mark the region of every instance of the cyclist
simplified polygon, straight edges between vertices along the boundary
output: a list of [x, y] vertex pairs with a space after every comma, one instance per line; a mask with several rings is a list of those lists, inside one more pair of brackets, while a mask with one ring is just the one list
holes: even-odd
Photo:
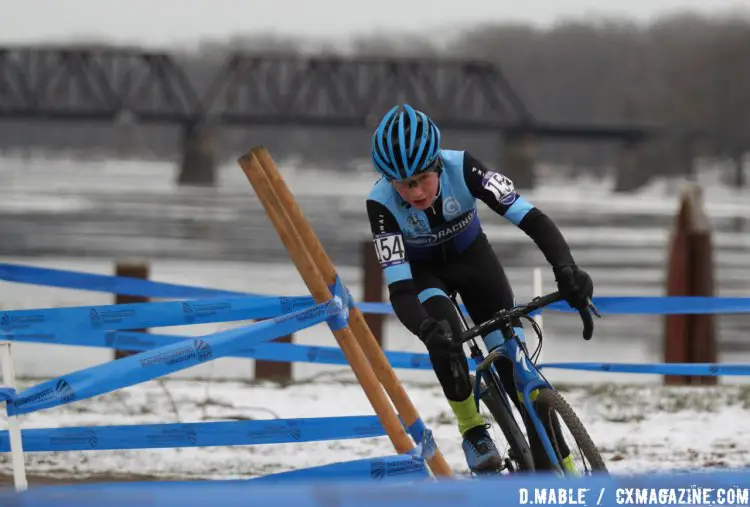
[[[488, 319], [499, 310], [513, 307], [514, 296], [502, 266], [482, 230], [477, 213], [477, 199], [520, 228], [535, 242], [551, 266], [560, 292], [571, 307], [584, 310], [593, 294], [593, 283], [588, 274], [577, 266], [562, 234], [549, 217], [522, 197], [507, 177], [488, 168], [468, 152], [442, 149], [440, 130], [431, 118], [406, 103], [394, 107], [384, 115], [372, 138], [372, 161], [381, 178], [375, 183], [366, 200], [366, 207], [375, 246], [388, 288], [390, 302], [399, 321], [423, 342], [429, 354], [434, 371], [455, 417], [463, 440], [462, 447], [470, 470], [479, 473], [495, 470], [501, 465], [501, 458], [474, 403], [467, 360], [462, 347], [451, 344], [452, 335], [462, 332], [462, 323], [447, 295], [454, 290], [460, 295], [470, 317], [475, 323]], [[547, 459], [532, 423], [524, 416], [534, 458]], [[505, 341], [500, 331], [482, 336], [487, 349], [491, 350]], [[499, 369], [508, 393], [515, 391], [511, 367]], [[517, 319], [513, 330], [524, 340], [522, 324]], [[526, 413], [518, 399], [513, 399], [520, 413]], [[566, 469], [572, 466], [569, 455], [565, 461]]]

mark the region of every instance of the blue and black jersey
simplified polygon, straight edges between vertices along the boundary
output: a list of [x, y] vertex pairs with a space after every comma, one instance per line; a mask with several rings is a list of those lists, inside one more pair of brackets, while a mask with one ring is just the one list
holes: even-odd
[[569, 248], [557, 227], [548, 217], [519, 194], [510, 179], [498, 172], [490, 170], [467, 151], [441, 150], [442, 168], [439, 178], [438, 196], [431, 207], [424, 211], [414, 208], [402, 199], [396, 190], [387, 180], [381, 179], [374, 185], [366, 201], [366, 207], [376, 250], [384, 272], [394, 310], [401, 322], [415, 334], [427, 315], [421, 306], [413, 279], [413, 269], [416, 264], [423, 270], [427, 267], [437, 275], [451, 270], [453, 266], [469, 261], [468, 250], [479, 243], [487, 243], [477, 212], [479, 200], [522, 230], [535, 241], [552, 267], [574, 264]]

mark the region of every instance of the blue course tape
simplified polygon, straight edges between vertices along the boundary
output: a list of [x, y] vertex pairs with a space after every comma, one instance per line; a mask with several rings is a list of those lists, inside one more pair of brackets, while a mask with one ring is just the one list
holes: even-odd
[[340, 315], [333, 319], [329, 320], [329, 327], [334, 332], [347, 327], [348, 325], [349, 308], [353, 300], [347, 288], [346, 288], [338, 275], [336, 275], [335, 283], [328, 287], [333, 296], [333, 302], [341, 307], [341, 311]]
[[94, 306], [7, 311], [0, 314], [0, 337], [23, 333], [41, 334], [55, 336], [62, 328], [67, 332], [86, 333], [90, 332], [99, 333], [103, 331], [198, 324], [205, 323], [271, 318], [303, 308], [311, 307], [314, 303], [311, 297], [269, 297], [267, 298], [234, 298], [205, 300]]
[[[722, 314], [745, 313], [750, 312], [750, 298], [707, 297], [687, 296], [669, 296], [665, 297], [605, 297], [593, 298], [594, 303], [602, 314], [626, 314], [677, 315], [700, 314]], [[546, 307], [553, 310], [569, 312], [578, 312], [563, 302], [559, 302]]]
[[437, 446], [432, 433], [425, 425], [421, 418], [417, 418], [411, 425], [406, 428], [407, 431], [412, 437], [417, 444], [417, 448], [414, 450], [415, 454], [424, 458], [425, 459], [429, 459], [433, 457], [437, 451]]
[[429, 478], [429, 473], [422, 458], [409, 455], [396, 455], [390, 457], [358, 460], [338, 463], [273, 474], [253, 479], [252, 482], [259, 483], [272, 483], [296, 481], [314, 481], [320, 483], [328, 480], [338, 482], [346, 480], [356, 480], [369, 479], [381, 482], [388, 482], [395, 479], [399, 481]]
[[[107, 450], [130, 449], [200, 447], [294, 443], [374, 437], [379, 437], [386, 434], [377, 417], [373, 416], [351, 416], [343, 417], [312, 418], [171, 424], [155, 424], [124, 426], [75, 427], [45, 429], [24, 429], [22, 433], [23, 447], [26, 452]], [[10, 452], [8, 431], [0, 431], [0, 452]]]
[[130, 507], [141, 505], [152, 507], [204, 507], [209, 504], [224, 507], [278, 507], [282, 506], [311, 507], [449, 507], [490, 504], [501, 497], [508, 506], [538, 504], [559, 505], [565, 503], [604, 507], [613, 507], [625, 504], [688, 505], [747, 504], [750, 474], [739, 472], [714, 472], [710, 473], [606, 475], [569, 479], [562, 483], [552, 474], [540, 472], [536, 474], [479, 478], [472, 480], [415, 480], [407, 475], [402, 483], [384, 484], [369, 477], [342, 482], [311, 480], [294, 482], [250, 480], [175, 482], [106, 483], [57, 486], [37, 486], [19, 494], [10, 490], [0, 491], [0, 505], [11, 507], [101, 507]]
[[11, 387], [0, 387], [0, 403], [13, 400], [16, 396], [16, 390]]
[[147, 280], [109, 275], [103, 275], [56, 269], [42, 268], [4, 263], [0, 263], [0, 280], [12, 282], [109, 293], [134, 296], [170, 299], [212, 298], [250, 296], [244, 293], [172, 284]]
[[[182, 299], [228, 297], [248, 297], [261, 298], [274, 296], [225, 291], [106, 275], [100, 275], [71, 271], [0, 263], [0, 279], [13, 282], [34, 284], [38, 285], [160, 298], [178, 298]], [[657, 315], [750, 313], [750, 298], [742, 298], [675, 296], [666, 297], [595, 297], [594, 302], [603, 314], [652, 314]], [[355, 305], [364, 313], [388, 315], [395, 315], [391, 304], [385, 303], [360, 302]], [[563, 302], [558, 302], [545, 309], [572, 313], [576, 311]], [[355, 306], [351, 300], [349, 307]], [[462, 311], [466, 311], [462, 304]]]
[[614, 363], [594, 363], [575, 362], [571, 363], [559, 363], [539, 364], [538, 368], [549, 368], [623, 373], [644, 374], [677, 375], [718, 376], [743, 376], [750, 375], [750, 364], [725, 364], [703, 363], [664, 363], [642, 364]]
[[[146, 351], [157, 347], [180, 342], [193, 337], [185, 336], [122, 331], [111, 331], [99, 333], [77, 334], [64, 329], [54, 334], [14, 334], [11, 341], [98, 347], [134, 351]], [[245, 358], [281, 362], [301, 362], [321, 364], [348, 365], [348, 361], [339, 347], [321, 346], [309, 346], [286, 343], [262, 343], [255, 346], [243, 346], [225, 357]], [[393, 368], [404, 369], [432, 370], [431, 362], [428, 354], [397, 351], [386, 351], [385, 355]]]
[[[588, 363], [574, 362], [572, 363], [539, 363], [538, 368], [548, 368], [643, 374], [720, 376], [725, 375], [750, 375], [750, 365], [746, 364], [661, 363], [647, 364]], [[115, 331], [96, 335], [76, 335], [65, 332], [57, 334], [56, 339], [48, 339], [47, 335], [15, 335], [13, 341], [35, 342], [100, 347], [124, 350], [144, 351], [168, 344], [183, 342], [192, 337], [121, 331]], [[243, 358], [279, 362], [299, 362], [345, 366], [349, 364], [340, 348], [325, 346], [309, 346], [285, 343], [261, 343], [254, 346], [241, 346], [227, 357]], [[393, 368], [432, 371], [432, 365], [428, 354], [397, 351], [385, 351], [385, 355]], [[469, 362], [470, 370], [474, 372], [476, 364]]]
[[75, 372], [44, 382], [20, 392], [12, 403], [8, 404], [8, 415], [28, 413], [95, 396], [147, 381], [221, 357], [227, 356], [240, 348], [275, 339], [326, 320], [334, 315], [337, 310], [324, 303], [306, 309], [255, 324], [161, 347]]
[[[639, 314], [662, 315], [723, 314], [746, 313], [750, 312], [750, 298], [698, 297], [687, 297], [670, 296], [666, 297], [596, 297], [592, 300], [602, 314], [618, 314], [635, 315]], [[361, 302], [356, 305], [364, 313], [390, 315], [394, 314], [392, 306], [386, 303], [379, 303]], [[564, 302], [558, 302], [545, 307], [544, 311], [559, 311], [567, 313], [578, 313]], [[461, 305], [462, 312], [466, 312], [465, 306]], [[536, 311], [532, 315], [542, 313], [542, 311]]]

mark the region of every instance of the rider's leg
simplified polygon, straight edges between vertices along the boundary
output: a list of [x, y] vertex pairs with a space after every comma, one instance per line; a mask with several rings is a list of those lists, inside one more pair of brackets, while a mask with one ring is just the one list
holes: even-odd
[[[515, 304], [512, 289], [502, 266], [491, 247], [486, 241], [479, 241], [464, 253], [468, 260], [461, 263], [459, 292], [471, 318], [475, 323], [490, 319], [498, 310], [510, 308]], [[531, 451], [538, 469], [551, 469], [550, 463], [534, 425], [529, 416], [515, 385], [511, 364], [502, 363], [497, 367], [505, 390], [509, 393], [526, 426]], [[504, 343], [504, 337], [497, 331], [483, 337], [486, 346], [490, 350]], [[514, 330], [524, 344], [525, 337], [521, 321], [517, 319], [513, 323]], [[554, 429], [547, 423], [544, 428], [549, 432]], [[561, 449], [564, 457], [568, 453], [567, 449]], [[535, 391], [531, 393], [532, 401], [536, 395]], [[515, 392], [517, 396], [511, 396]]]
[[[463, 448], [469, 469], [479, 472], [496, 468], [501, 465], [501, 460], [496, 448], [486, 430], [487, 425], [477, 409], [473, 397], [473, 387], [470, 381], [468, 363], [465, 353], [443, 354], [430, 352], [431, 363], [449, 404], [456, 418], [459, 431], [463, 438]], [[446, 320], [454, 334], [461, 332], [463, 328], [454, 306], [448, 297], [445, 285], [435, 277], [417, 269], [413, 271], [420, 290], [419, 298], [428, 314], [438, 320]]]
[[[463, 433], [472, 427], [485, 424], [483, 420], [477, 411], [472, 399], [472, 385], [470, 381], [468, 362], [465, 354], [458, 353], [452, 354], [436, 354], [431, 351], [430, 355], [432, 363], [445, 395], [456, 416], [460, 432]], [[460, 324], [452, 303], [443, 289], [437, 288], [429, 288], [419, 292], [419, 298], [428, 314], [438, 320], [445, 319], [451, 327], [451, 331], [455, 334], [461, 330]]]

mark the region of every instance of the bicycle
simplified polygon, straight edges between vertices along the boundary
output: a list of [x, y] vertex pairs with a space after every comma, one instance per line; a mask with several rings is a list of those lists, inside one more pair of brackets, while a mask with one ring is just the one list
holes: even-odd
[[[535, 364], [542, 346], [542, 331], [530, 314], [562, 299], [559, 291], [535, 298], [526, 304], [497, 312], [491, 319], [469, 328], [453, 291], [449, 296], [464, 325], [464, 330], [459, 338], [453, 338], [462, 345], [470, 340], [471, 358], [476, 366], [476, 375], [473, 375], [474, 397], [478, 411], [480, 400], [485, 405], [501, 429], [510, 447], [501, 467], [493, 472], [502, 473], [532, 472], [539, 468], [551, 468], [558, 475], [579, 475], [563, 467], [563, 452], [567, 446], [571, 457], [573, 451], [563, 437], [557, 414], [569, 429], [582, 456], [590, 462], [591, 470], [585, 466], [583, 476], [596, 472], [607, 473], [607, 468], [599, 452], [581, 421], [559, 392], [546, 380]], [[502, 382], [496, 364], [502, 360], [510, 361], [512, 368], [512, 375], [516, 390], [521, 393], [523, 406], [540, 439], [546, 455], [533, 457], [530, 445], [514, 417], [509, 395]], [[537, 350], [529, 357], [527, 349], [513, 329], [512, 320], [517, 317], [529, 320], [539, 340]], [[503, 344], [484, 355], [474, 338], [499, 329], [505, 338]], [[583, 323], [583, 339], [591, 340], [594, 327], [592, 314], [600, 316], [594, 305], [590, 303], [589, 310], [579, 310]], [[543, 421], [552, 429], [552, 436], [547, 433]]]

